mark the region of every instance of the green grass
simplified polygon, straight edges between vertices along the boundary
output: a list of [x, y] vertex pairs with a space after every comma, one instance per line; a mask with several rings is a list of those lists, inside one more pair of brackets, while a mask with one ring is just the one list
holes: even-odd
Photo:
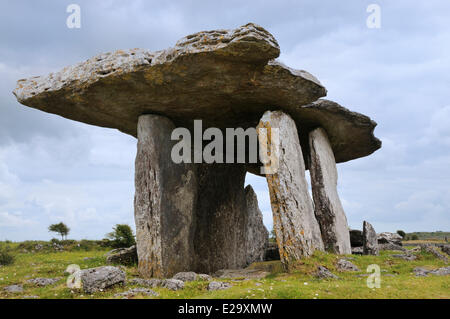
[[[338, 272], [334, 265], [339, 257], [325, 253], [316, 253], [313, 257], [299, 261], [292, 273], [284, 273], [279, 261], [266, 262], [252, 264], [251, 268], [264, 270], [271, 273], [265, 278], [257, 280], [224, 280], [233, 284], [231, 289], [211, 292], [207, 290], [207, 282], [198, 281], [186, 283], [184, 290], [172, 291], [163, 288], [153, 288], [161, 295], [155, 298], [180, 298], [184, 299], [199, 298], [269, 298], [322, 299], [341, 298], [450, 298], [450, 276], [415, 277], [411, 270], [419, 266], [433, 268], [446, 266], [443, 262], [426, 253], [419, 253], [416, 261], [406, 261], [390, 256], [398, 252], [383, 251], [380, 256], [351, 256], [351, 261], [360, 268], [360, 272]], [[117, 286], [107, 290], [90, 295], [77, 290], [67, 288], [65, 283], [67, 276], [63, 273], [69, 264], [77, 264], [83, 269], [106, 265], [104, 254], [110, 249], [99, 247], [87, 251], [77, 250], [58, 252], [31, 252], [25, 253], [17, 249], [19, 243], [10, 244], [15, 252], [15, 261], [12, 265], [0, 267], [0, 298], [19, 298], [34, 295], [44, 298], [58, 299], [63, 298], [89, 299], [94, 298], [120, 298], [113, 295], [138, 286]], [[367, 274], [366, 269], [369, 264], [378, 264], [382, 270], [381, 288], [369, 289], [366, 284], [367, 277], [355, 275]], [[41, 288], [25, 283], [25, 280], [36, 277], [63, 277], [57, 284]], [[313, 275], [318, 265], [324, 265], [341, 278], [333, 280], [318, 280]], [[24, 292], [18, 294], [6, 293], [2, 288], [13, 284], [23, 284]], [[136, 267], [123, 267], [129, 279], [138, 276]], [[134, 298], [154, 298], [156, 297], [137, 296]], [[396, 276], [384, 276], [392, 273]], [[85, 256], [93, 259], [84, 260]]]

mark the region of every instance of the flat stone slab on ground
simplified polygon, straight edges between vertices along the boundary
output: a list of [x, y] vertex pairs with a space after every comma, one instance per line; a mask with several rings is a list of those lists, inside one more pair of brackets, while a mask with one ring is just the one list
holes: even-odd
[[253, 269], [224, 269], [217, 271], [214, 275], [214, 277], [221, 278], [228, 278], [233, 279], [237, 278], [252, 279], [260, 279], [265, 277], [270, 273], [264, 271]]
[[83, 290], [87, 293], [91, 293], [105, 289], [117, 284], [125, 284], [126, 276], [124, 271], [117, 267], [109, 266], [104, 266], [100, 267], [81, 270], [81, 279]]
[[134, 288], [124, 292], [115, 294], [114, 296], [116, 297], [120, 297], [120, 296], [128, 298], [131, 297], [138, 295], [154, 296], [156, 297], [160, 295], [156, 292], [150, 289], [140, 288]]
[[22, 285], [9, 285], [11, 286], [7, 286], [2, 289], [5, 291], [11, 293], [19, 293], [23, 292], [23, 288]]
[[231, 288], [232, 286], [230, 283], [214, 281], [213, 281], [209, 283], [208, 288], [209, 291], [223, 290]]
[[55, 278], [35, 278], [27, 280], [26, 283], [32, 284], [38, 286], [45, 286], [52, 285], [61, 280], [63, 278], [61, 277], [57, 277]]

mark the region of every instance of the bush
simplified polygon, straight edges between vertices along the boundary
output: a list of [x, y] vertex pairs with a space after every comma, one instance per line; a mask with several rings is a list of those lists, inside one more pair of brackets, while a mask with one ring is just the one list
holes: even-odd
[[2, 246], [4, 245], [0, 246], [0, 265], [10, 265], [14, 263], [14, 256], [11, 254], [9, 246]]
[[107, 234], [107, 238], [111, 239], [112, 243], [112, 247], [117, 248], [126, 248], [135, 245], [135, 240], [133, 232], [130, 226], [125, 224], [118, 224], [113, 228], [113, 232]]
[[405, 239], [406, 233], [402, 230], [397, 230], [397, 234], [399, 235], [404, 239]]
[[411, 240], [418, 240], [419, 239], [417, 235], [415, 234], [411, 236]]

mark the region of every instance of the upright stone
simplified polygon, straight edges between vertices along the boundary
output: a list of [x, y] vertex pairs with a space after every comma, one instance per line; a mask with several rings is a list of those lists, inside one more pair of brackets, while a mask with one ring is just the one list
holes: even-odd
[[[323, 244], [319, 226], [315, 218], [312, 202], [308, 192], [307, 182], [305, 176], [305, 166], [296, 126], [294, 122], [290, 116], [280, 111], [266, 111], [258, 124], [258, 137], [260, 150], [267, 150], [271, 160], [264, 163], [266, 177], [269, 189], [274, 223], [274, 228], [280, 253], [281, 260], [285, 268], [289, 270], [292, 262], [306, 256], [311, 256], [316, 249], [323, 250]], [[266, 135], [264, 132], [261, 128], [266, 128]]]
[[247, 223], [246, 227], [247, 237], [246, 241], [247, 243], [247, 254], [246, 252], [247, 260], [247, 265], [256, 262], [263, 261], [264, 259], [266, 248], [268, 244], [269, 235], [267, 230], [263, 223], [263, 216], [258, 206], [258, 202], [257, 197], [251, 185], [249, 185], [245, 188], [245, 192], [247, 211]]
[[195, 209], [197, 190], [196, 175], [192, 164], [175, 164], [171, 158], [171, 152], [174, 141], [171, 141], [171, 134], [175, 126], [170, 120], [164, 117], [155, 115], [141, 115], [138, 121], [138, 136], [137, 153], [135, 165], [135, 215], [138, 262], [139, 272], [145, 277], [168, 277], [176, 273], [190, 269], [194, 253], [193, 246], [193, 216]]
[[363, 224], [363, 254], [366, 255], [378, 255], [379, 253], [378, 243], [377, 239], [377, 235], [372, 225], [366, 221], [364, 221]]
[[195, 232], [194, 247], [196, 255], [196, 262], [192, 270], [198, 273], [213, 273], [221, 269], [231, 269], [242, 268], [246, 266], [247, 259], [246, 255], [247, 251], [247, 210], [244, 186], [246, 170], [244, 164], [216, 164], [197, 164], [198, 196], [195, 217]]
[[315, 215], [320, 227], [325, 250], [337, 254], [351, 254], [351, 248], [349, 232], [346, 216], [337, 192], [337, 181], [338, 177], [335, 159], [327, 134], [323, 128], [317, 128], [309, 133], [310, 159], [310, 168], [312, 192], [314, 204]]

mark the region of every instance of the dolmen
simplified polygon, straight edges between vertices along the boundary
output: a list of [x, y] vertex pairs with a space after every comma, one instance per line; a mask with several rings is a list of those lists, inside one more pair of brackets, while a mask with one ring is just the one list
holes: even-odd
[[[21, 104], [73, 120], [97, 126], [116, 129], [137, 139], [137, 152], [135, 164], [135, 215], [138, 263], [139, 272], [145, 277], [169, 277], [179, 272], [213, 273], [220, 269], [238, 269], [263, 258], [268, 236], [252, 189], [244, 188], [246, 172], [266, 177], [270, 194], [275, 234], [282, 263], [288, 271], [296, 260], [308, 257], [317, 249], [339, 254], [351, 254], [350, 238], [346, 217], [337, 192], [337, 164], [366, 156], [381, 148], [381, 142], [373, 133], [376, 123], [366, 116], [349, 110], [332, 101], [321, 99], [328, 92], [318, 79], [306, 71], [289, 68], [276, 59], [281, 52], [276, 39], [262, 27], [250, 23], [233, 30], [217, 30], [195, 33], [179, 40], [173, 48], [154, 52], [143, 49], [120, 50], [95, 56], [86, 61], [47, 75], [18, 80], [14, 94]], [[307, 169], [311, 176], [312, 200], [305, 175]]]

